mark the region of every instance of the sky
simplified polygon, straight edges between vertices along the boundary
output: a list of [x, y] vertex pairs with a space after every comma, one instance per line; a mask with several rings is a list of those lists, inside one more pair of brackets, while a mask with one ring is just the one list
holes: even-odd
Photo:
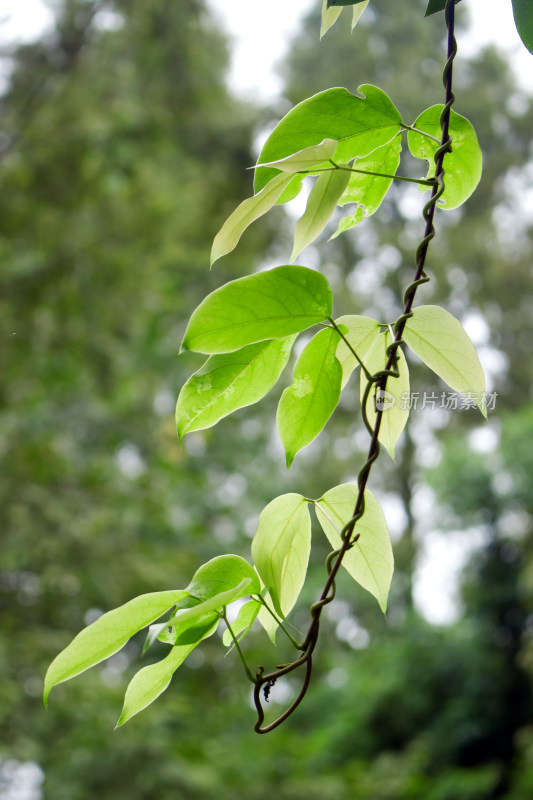
[[[234, 91], [240, 95], [264, 102], [274, 99], [281, 93], [282, 83], [276, 72], [276, 64], [281, 61], [302, 18], [319, 0], [269, 0], [267, 14], [264, 3], [255, 0], [207, 0], [232, 39], [232, 60], [230, 83]], [[431, 622], [445, 624], [451, 622], [459, 613], [455, 595], [460, 571], [472, 549], [482, 544], [482, 534], [470, 535], [466, 541], [464, 533], [444, 536], [433, 530], [424, 537], [415, 587], [415, 596], [420, 609]], [[485, 44], [496, 43], [506, 52], [516, 71], [519, 85], [533, 93], [533, 57], [525, 49], [519, 40], [513, 20], [511, 0], [464, 0], [472, 19], [471, 31], [458, 43], [464, 55], [472, 55]], [[51, 23], [51, 14], [43, 0], [2, 0], [0, 7], [0, 44], [32, 41]], [[114, 26], [117, 22], [108, 15], [101, 20], [102, 26]], [[337, 24], [349, 24], [348, 15], [345, 11]]]

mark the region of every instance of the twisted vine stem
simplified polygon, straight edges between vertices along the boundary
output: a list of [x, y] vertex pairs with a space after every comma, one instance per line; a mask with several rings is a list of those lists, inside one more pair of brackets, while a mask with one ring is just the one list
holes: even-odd
[[[364, 494], [372, 467], [380, 452], [379, 434], [384, 410], [376, 407], [376, 420], [373, 428], [367, 416], [367, 402], [373, 387], [376, 394], [385, 390], [387, 379], [391, 377], [399, 377], [398, 362], [398, 350], [403, 342], [403, 334], [407, 321], [412, 315], [412, 308], [418, 287], [430, 280], [424, 269], [430, 241], [435, 237], [434, 218], [436, 206], [445, 189], [443, 164], [446, 153], [450, 152], [452, 143], [449, 134], [451, 108], [455, 100], [452, 88], [453, 82], [453, 62], [457, 52], [457, 45], [454, 32], [456, 0], [446, 0], [445, 19], [448, 32], [447, 47], [447, 59], [443, 72], [443, 82], [445, 90], [445, 104], [440, 116], [441, 132], [440, 146], [434, 154], [435, 174], [431, 180], [432, 188], [431, 197], [422, 211], [426, 224], [424, 237], [416, 250], [416, 270], [414, 279], [404, 292], [404, 310], [395, 322], [393, 331], [394, 340], [386, 349], [387, 359], [385, 368], [368, 377], [368, 381], [362, 400], [362, 411], [363, 419], [371, 438], [367, 459], [358, 476], [358, 496], [352, 517], [341, 531], [342, 545], [340, 549], [332, 551], [325, 560], [328, 577], [320, 598], [311, 608], [311, 622], [305, 639], [300, 648], [302, 655], [290, 663], [281, 665], [274, 671], [266, 674], [262, 665], [258, 668], [254, 682], [254, 701], [258, 716], [254, 731], [262, 734], [272, 731], [288, 718], [296, 709], [303, 699], [309, 686], [312, 669], [312, 656], [318, 640], [321, 612], [335, 597], [335, 579], [346, 552], [354, 546], [361, 534], [354, 533], [355, 526], [364, 514], [365, 507]], [[289, 707], [270, 724], [264, 726], [264, 710], [261, 692], [267, 702], [270, 689], [279, 678], [301, 667], [305, 666], [304, 680], [299, 694]]]

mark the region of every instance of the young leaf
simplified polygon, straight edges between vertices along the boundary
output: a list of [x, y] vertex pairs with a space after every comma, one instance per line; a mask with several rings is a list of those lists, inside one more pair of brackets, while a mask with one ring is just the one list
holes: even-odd
[[[399, 378], [389, 377], [384, 390], [377, 398], [373, 387], [368, 395], [366, 410], [369, 421], [374, 428], [376, 417], [376, 402], [383, 411], [379, 435], [379, 440], [385, 447], [393, 460], [395, 456], [395, 445], [406, 424], [409, 414], [408, 405], [401, 400], [408, 397], [410, 388], [408, 366], [403, 353], [399, 348], [398, 353], [398, 362]], [[392, 338], [387, 330], [384, 334], [378, 334], [363, 361], [368, 371], [372, 374], [384, 369], [387, 361], [386, 348], [391, 344]], [[361, 371], [360, 386], [361, 402], [367, 385], [367, 380], [363, 371]]]
[[[258, 160], [255, 176], [255, 192], [261, 189], [279, 172], [274, 167], [262, 167], [261, 163], [282, 159], [306, 147], [317, 144], [326, 137], [338, 141], [335, 160], [340, 163], [346, 163], [355, 157], [363, 157], [392, 139], [400, 130], [402, 121], [399, 112], [385, 93], [377, 87], [364, 84], [357, 89], [363, 96], [354, 95], [343, 88], [330, 89], [319, 93], [295, 106], [278, 124], [266, 141]], [[290, 198], [286, 191], [277, 202], [284, 202]]]
[[[358, 315], [346, 315], [336, 319], [336, 324], [344, 328], [343, 333], [351, 346], [363, 363], [368, 353], [380, 331], [380, 325], [375, 319]], [[336, 352], [336, 356], [341, 365], [342, 371], [342, 377], [341, 390], [345, 387], [353, 371], [358, 367], [359, 363], [344, 340], [340, 339]]]
[[294, 244], [291, 256], [291, 262], [322, 232], [335, 210], [339, 199], [347, 186], [350, 174], [347, 170], [333, 170], [320, 173], [309, 195], [305, 212], [295, 225]]
[[258, 577], [252, 565], [243, 558], [236, 555], [222, 555], [214, 558], [202, 565], [196, 572], [186, 591], [191, 595], [201, 600], [209, 599], [222, 592], [234, 589], [244, 580], [249, 579], [249, 591], [245, 593], [259, 594], [261, 589]]
[[437, 306], [429, 305], [415, 308], [413, 315], [407, 322], [403, 338], [408, 345], [422, 360], [433, 371], [454, 390], [463, 393], [471, 393], [477, 398], [475, 402], [485, 417], [484, 395], [486, 387], [484, 372], [473, 344], [460, 323], [451, 313]]
[[339, 338], [338, 333], [332, 329], [325, 329], [316, 334], [303, 350], [295, 366], [292, 384], [282, 393], [277, 412], [277, 422], [281, 440], [285, 450], [287, 467], [291, 464], [297, 452], [316, 438], [323, 428], [335, 409], [340, 396], [342, 376], [342, 368], [335, 355]]
[[[460, 206], [473, 192], [479, 183], [482, 172], [482, 155], [475, 131], [471, 123], [452, 109], [450, 119], [450, 136], [452, 140], [452, 151], [445, 156], [444, 166], [445, 172], [445, 190], [439, 202], [442, 208], [450, 210]], [[438, 142], [410, 129], [408, 133], [408, 146], [414, 157], [427, 160], [429, 164], [427, 178], [434, 177], [434, 154], [439, 146]], [[423, 112], [414, 123], [415, 127], [440, 140], [441, 133], [440, 118], [443, 106], [435, 105]], [[421, 191], [427, 191], [427, 187], [421, 186]]]
[[250, 198], [244, 200], [230, 216], [223, 225], [213, 242], [210, 261], [211, 265], [218, 259], [230, 252], [236, 247], [243, 233], [250, 224], [270, 210], [274, 205], [292, 179], [290, 175], [280, 174], [271, 181], [259, 192]]
[[[363, 219], [373, 214], [379, 208], [394, 179], [353, 172], [350, 177], [347, 187], [338, 204], [341, 207], [349, 203], [357, 203], [357, 207], [354, 212], [341, 220], [336, 233], [330, 238], [335, 238], [340, 234], [360, 223]], [[402, 145], [401, 136], [397, 135], [388, 143], [377, 149], [367, 157], [358, 159], [354, 162], [353, 167], [371, 172], [379, 172], [394, 175], [398, 169]]]
[[[250, 599], [241, 607], [235, 620], [231, 624], [231, 628], [237, 640], [240, 641], [250, 630], [262, 607], [261, 603], [254, 599]], [[228, 646], [233, 645], [233, 639], [228, 628], [223, 632], [223, 645]]]
[[296, 335], [288, 337], [252, 344], [232, 353], [211, 356], [207, 361], [184, 385], [179, 395], [176, 408], [176, 421], [178, 436], [180, 441], [186, 433], [211, 427], [224, 417], [238, 409], [253, 404], [265, 396], [276, 383], [289, 358]]
[[368, 5], [369, 0], [359, 0], [358, 4], [355, 4], [353, 8], [351, 28], [353, 31], [362, 14]]
[[[220, 618], [218, 613], [224, 606], [222, 605], [215, 610], [211, 610], [204, 614], [202, 610], [195, 614], [191, 614], [188, 618], [183, 616], [184, 612], [177, 613], [164, 626], [157, 638], [161, 642], [173, 645], [183, 646], [198, 642], [202, 638], [203, 632], [213, 625]], [[211, 603], [213, 597], [208, 601], [203, 601]], [[202, 609], [205, 611], [203, 604], [197, 604], [202, 605]]]
[[188, 595], [187, 591], [173, 590], [142, 595], [103, 615], [79, 633], [72, 641], [54, 660], [49, 667], [45, 677], [44, 688], [44, 702], [46, 706], [49, 694], [54, 686], [76, 676], [119, 651], [133, 635], [153, 622]]
[[267, 505], [260, 515], [258, 528], [252, 543], [252, 555], [258, 572], [270, 595], [275, 611], [284, 618], [293, 607], [304, 583], [309, 556], [311, 539], [311, 524], [306, 500], [299, 494], [291, 493], [280, 496]]
[[323, 0], [321, 18], [320, 39], [324, 36], [327, 31], [331, 28], [338, 18], [342, 11], [342, 7], [332, 7], [328, 8], [327, 0]]
[[533, 8], [530, 0], [512, 0], [514, 17], [517, 30], [526, 48], [533, 54]]
[[[394, 560], [388, 531], [382, 509], [371, 491], [367, 489], [365, 493], [365, 511], [363, 517], [356, 524], [355, 533], [361, 535], [353, 547], [344, 555], [342, 565], [356, 581], [376, 598], [383, 612], [385, 613], [390, 585], [394, 567]], [[357, 484], [343, 484], [328, 491], [315, 506], [317, 518], [332, 547], [338, 550], [342, 544], [340, 532], [344, 526], [352, 518], [358, 494]]]
[[311, 170], [327, 163], [335, 154], [337, 147], [337, 142], [332, 139], [325, 139], [319, 144], [307, 147], [291, 156], [260, 165], [266, 167], [275, 167], [283, 172], [294, 173], [301, 171]]
[[218, 627], [219, 621], [218, 617], [215, 617], [206, 625], [196, 630], [198, 639], [186, 645], [174, 646], [163, 660], [145, 667], [135, 674], [127, 688], [121, 715], [117, 723], [118, 728], [157, 699], [168, 687], [174, 673], [201, 641], [214, 633]]
[[327, 280], [318, 272], [301, 266], [282, 266], [229, 282], [206, 297], [193, 313], [189, 322], [181, 348], [209, 354], [232, 352], [252, 343], [275, 338], [282, 338], [301, 331], [328, 318], [332, 307], [332, 294]]

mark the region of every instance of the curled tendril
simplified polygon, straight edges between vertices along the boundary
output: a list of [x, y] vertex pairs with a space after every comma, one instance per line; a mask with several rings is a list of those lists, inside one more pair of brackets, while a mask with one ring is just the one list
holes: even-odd
[[[371, 437], [367, 458], [358, 475], [358, 496], [352, 517], [341, 531], [342, 547], [329, 553], [326, 560], [327, 580], [319, 600], [311, 606], [311, 622], [302, 649], [302, 656], [266, 675], [263, 667], [259, 667], [255, 679], [254, 700], [258, 718], [254, 728], [257, 733], [267, 733], [279, 726], [296, 710], [308, 690], [312, 669], [312, 656], [318, 640], [321, 612], [335, 597], [335, 579], [345, 554], [358, 540], [359, 534], [354, 535], [354, 528], [365, 512], [364, 494], [372, 466], [380, 454], [379, 434], [384, 411], [377, 408], [374, 428], [367, 416], [367, 402], [371, 391], [384, 391], [388, 378], [399, 377], [398, 362], [398, 351], [403, 342], [403, 334], [407, 321], [413, 315], [412, 308], [418, 287], [430, 280], [425, 271], [425, 265], [429, 244], [435, 236], [434, 217], [436, 206], [445, 189], [443, 164], [446, 153], [450, 152], [452, 143], [449, 134], [451, 108], [455, 100], [452, 88], [453, 78], [453, 64], [457, 51], [457, 45], [454, 33], [455, 11], [455, 0], [446, 0], [445, 16], [448, 33], [447, 59], [443, 72], [443, 83], [445, 90], [445, 104], [440, 115], [441, 133], [440, 145], [434, 155], [435, 171], [430, 199], [423, 208], [423, 216], [426, 223], [425, 234], [416, 251], [416, 270], [414, 279], [405, 290], [403, 312], [396, 321], [393, 328], [394, 338], [386, 350], [387, 359], [385, 368], [369, 376], [362, 400], [363, 421]], [[261, 696], [263, 688], [264, 698], [268, 703], [270, 690], [278, 678], [291, 673], [301, 667], [305, 668], [303, 684], [297, 697], [285, 711], [270, 724], [263, 726], [264, 712]]]

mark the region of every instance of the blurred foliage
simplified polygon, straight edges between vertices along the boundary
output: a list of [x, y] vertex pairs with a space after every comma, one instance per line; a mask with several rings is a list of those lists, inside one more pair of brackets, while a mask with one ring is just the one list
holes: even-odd
[[[208, 290], [255, 267], [266, 247], [268, 263], [286, 263], [289, 244], [283, 214], [248, 231], [238, 250], [208, 273], [210, 241], [225, 217], [250, 189], [253, 138], [258, 127], [288, 110], [286, 98], [267, 113], [234, 100], [226, 89], [227, 45], [202, 0], [118, 0], [112, 3], [66, 0], [58, 6], [55, 32], [12, 53], [11, 79], [1, 102], [0, 286], [0, 451], [4, 465], [0, 494], [1, 557], [0, 578], [0, 761], [36, 762], [44, 772], [43, 797], [51, 800], [209, 798], [360, 800], [522, 800], [533, 791], [533, 615], [531, 358], [532, 285], [530, 227], [522, 196], [529, 179], [533, 106], [495, 49], [457, 63], [457, 109], [475, 123], [486, 159], [482, 184], [464, 209], [439, 216], [438, 246], [431, 249], [431, 275], [421, 302], [436, 302], [490, 330], [481, 349], [500, 398], [490, 428], [499, 444], [488, 452], [466, 448], [466, 440], [480, 422], [467, 413], [416, 412], [395, 466], [384, 454], [372, 482], [378, 494], [396, 500], [397, 569], [388, 619], [343, 576], [323, 629], [311, 693], [289, 724], [265, 738], [253, 734], [249, 689], [233, 654], [224, 659], [216, 636], [180, 670], [162, 700], [114, 734], [125, 684], [139, 658], [140, 642], [57, 692], [46, 715], [40, 700], [43, 674], [50, 660], [97, 609], [106, 610], [144, 591], [185, 586], [200, 561], [223, 552], [247, 553], [260, 508], [280, 491], [302, 491], [309, 497], [355, 475], [366, 445], [346, 401], [318, 442], [305, 451], [286, 475], [273, 426], [274, 398], [225, 420], [215, 430], [192, 435], [178, 448], [172, 411], [178, 389], [200, 361], [190, 354], [176, 358], [186, 317]], [[353, 34], [340, 22], [318, 46], [319, 2], [297, 37], [283, 69], [290, 104], [331, 85], [381, 84], [407, 118], [441, 99], [439, 16], [424, 20], [422, 0], [390, 9], [388, 0], [374, 0]], [[299, 263], [321, 266], [336, 291], [337, 311], [394, 317], [403, 286], [411, 279], [414, 248], [421, 234], [421, 197], [416, 189], [394, 188], [381, 213], [334, 243], [305, 250]], [[445, 627], [429, 625], [413, 609], [411, 586], [425, 538], [433, 530], [483, 530], [483, 541], [466, 568], [460, 621]], [[293, 622], [303, 628], [322, 579], [326, 546], [317, 535], [310, 581]], [[260, 633], [246, 640], [250, 663], [278, 663], [282, 658]], [[411, 365], [415, 390], [439, 389], [415, 363]], [[416, 499], [429, 478], [433, 501], [422, 506]]]

